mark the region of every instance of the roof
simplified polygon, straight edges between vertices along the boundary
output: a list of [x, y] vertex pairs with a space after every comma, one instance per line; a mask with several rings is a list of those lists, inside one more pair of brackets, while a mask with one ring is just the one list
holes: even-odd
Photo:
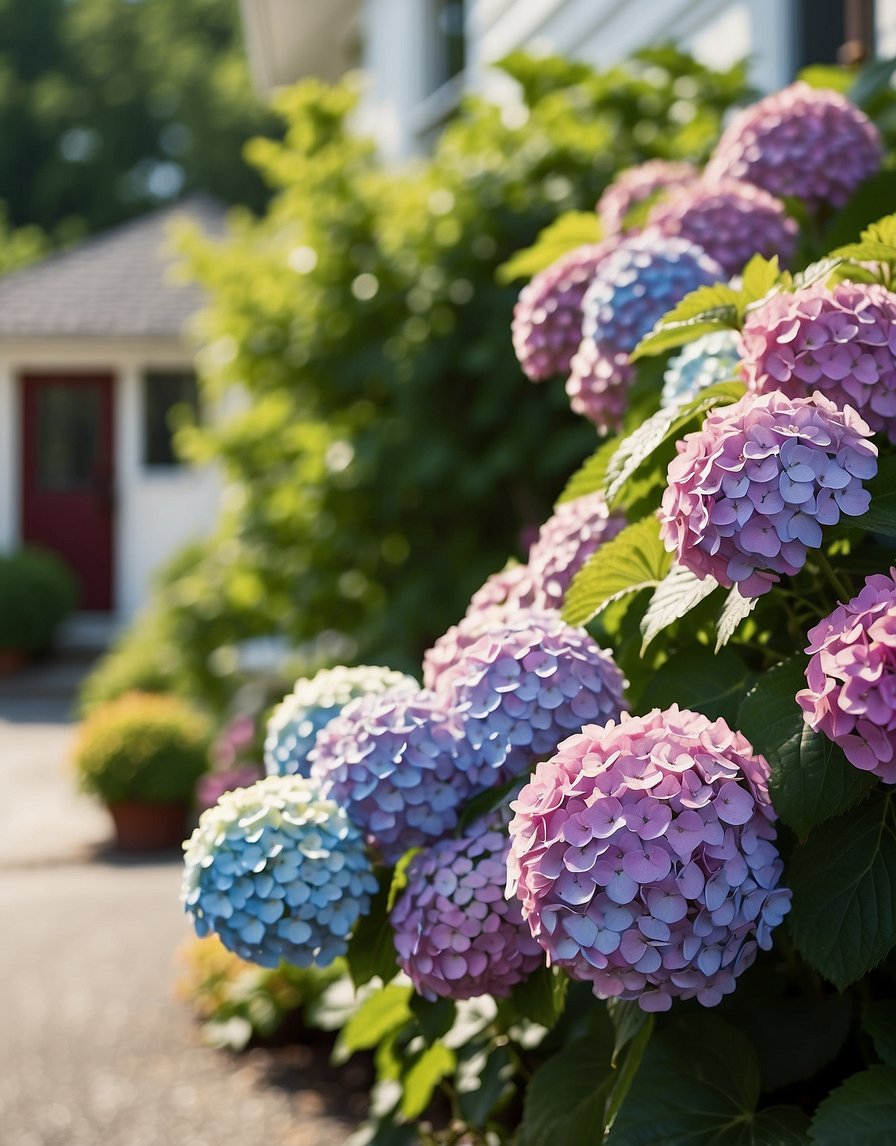
[[205, 304], [205, 294], [198, 285], [173, 283], [169, 272], [175, 257], [170, 248], [170, 225], [179, 217], [196, 222], [207, 232], [221, 234], [224, 226], [225, 207], [206, 196], [193, 196], [169, 207], [139, 217], [0, 279], [0, 338], [112, 338], [181, 337], [186, 322]]

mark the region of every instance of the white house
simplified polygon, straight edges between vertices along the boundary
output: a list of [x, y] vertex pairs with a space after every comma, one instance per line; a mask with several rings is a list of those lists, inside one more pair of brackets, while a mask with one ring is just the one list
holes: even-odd
[[673, 41], [709, 65], [725, 67], [748, 55], [752, 80], [762, 91], [784, 86], [805, 63], [833, 60], [839, 45], [857, 40], [881, 55], [896, 54], [896, 0], [401, 0], [240, 0], [250, 65], [258, 89], [266, 93], [309, 74], [332, 80], [352, 69], [361, 69], [367, 81], [358, 126], [376, 138], [385, 157], [399, 159], [425, 148], [465, 90], [479, 91], [500, 98], [504, 88], [491, 65], [514, 49], [561, 54], [602, 66], [614, 63], [644, 45]]
[[223, 208], [209, 200], [197, 198], [124, 224], [0, 280], [0, 551], [30, 542], [57, 551], [75, 572], [80, 586], [79, 612], [68, 639], [102, 642], [144, 603], [153, 573], [182, 545], [206, 532], [215, 521], [219, 492], [218, 474], [182, 465], [172, 451], [169, 411], [179, 403], [198, 404], [192, 352], [184, 337], [184, 327], [204, 302], [200, 289], [172, 281], [168, 226], [181, 215], [214, 232], [223, 227]]

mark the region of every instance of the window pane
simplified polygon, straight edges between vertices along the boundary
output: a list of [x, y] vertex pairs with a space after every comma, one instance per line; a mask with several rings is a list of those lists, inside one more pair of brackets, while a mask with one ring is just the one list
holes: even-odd
[[151, 466], [173, 466], [182, 464], [173, 449], [173, 438], [172, 413], [176, 407], [186, 405], [196, 417], [198, 413], [198, 394], [195, 374], [186, 371], [174, 372], [153, 371], [144, 375], [144, 443], [143, 454], [144, 464]]
[[60, 492], [79, 490], [89, 487], [94, 477], [98, 456], [101, 411], [100, 392], [89, 387], [47, 383], [42, 385], [36, 394], [37, 412], [37, 447], [36, 451], [37, 489]]

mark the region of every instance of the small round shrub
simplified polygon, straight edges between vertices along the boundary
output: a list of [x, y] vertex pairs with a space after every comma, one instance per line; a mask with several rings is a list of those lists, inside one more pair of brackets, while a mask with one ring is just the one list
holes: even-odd
[[191, 802], [196, 783], [207, 767], [209, 729], [203, 716], [179, 699], [134, 692], [97, 707], [83, 724], [75, 747], [74, 763], [82, 788], [107, 802], [168, 803]]
[[56, 629], [74, 607], [76, 600], [76, 585], [73, 575], [63, 561], [53, 553], [35, 548], [23, 548], [17, 552], [0, 556], [0, 648], [31, 653], [41, 652], [50, 646]]

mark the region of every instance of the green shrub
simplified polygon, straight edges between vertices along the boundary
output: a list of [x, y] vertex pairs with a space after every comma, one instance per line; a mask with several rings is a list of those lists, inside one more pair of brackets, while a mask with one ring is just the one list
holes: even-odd
[[79, 699], [79, 709], [82, 715], [87, 715], [99, 706], [132, 692], [160, 694], [180, 694], [184, 688], [177, 649], [166, 630], [163, 617], [155, 612], [141, 617], [125, 631], [113, 647], [84, 681]]
[[73, 757], [81, 787], [108, 803], [127, 801], [145, 803], [191, 802], [197, 778], [207, 769], [209, 732], [205, 718], [178, 698], [134, 692], [96, 708], [82, 726]]
[[57, 627], [73, 608], [76, 600], [76, 583], [69, 569], [55, 554], [35, 548], [24, 548], [14, 553], [0, 556], [0, 648], [37, 653], [49, 648]]

